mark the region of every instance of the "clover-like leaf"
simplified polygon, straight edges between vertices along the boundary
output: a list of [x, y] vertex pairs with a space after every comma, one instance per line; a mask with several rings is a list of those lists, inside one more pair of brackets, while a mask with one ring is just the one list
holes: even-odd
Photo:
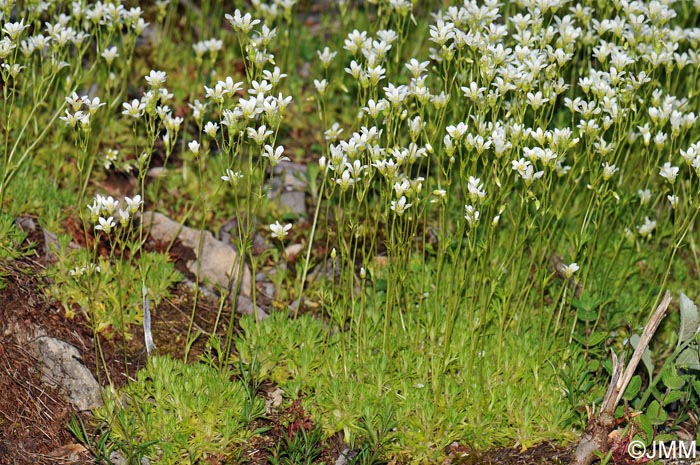
[[675, 363], [679, 368], [682, 368], [696, 370], [700, 370], [700, 358], [698, 353], [698, 349], [695, 345], [684, 349], [678, 356]]

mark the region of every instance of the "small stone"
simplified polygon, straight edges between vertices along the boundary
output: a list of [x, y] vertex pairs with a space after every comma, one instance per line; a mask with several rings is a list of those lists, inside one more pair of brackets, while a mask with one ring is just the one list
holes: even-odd
[[304, 245], [299, 243], [300, 244], [292, 244], [288, 246], [285, 248], [285, 252], [287, 256], [290, 260], [297, 256], [298, 254], [304, 250]]
[[349, 464], [351, 460], [357, 456], [358, 452], [349, 448], [344, 448], [335, 463], [335, 465], [345, 465]]
[[252, 300], [247, 296], [239, 295], [237, 301], [236, 312], [240, 314], [247, 315], [255, 315], [258, 321], [262, 320], [268, 317], [268, 314], [258, 306], [254, 305]]
[[304, 192], [297, 191], [281, 192], [280, 199], [280, 205], [284, 211], [300, 216], [306, 216], [306, 198]]
[[269, 182], [269, 197], [273, 199], [279, 198], [280, 206], [283, 212], [287, 212], [302, 217], [306, 217], [306, 182], [305, 178], [306, 172], [306, 166], [290, 162], [283, 162], [276, 166], [273, 171], [274, 178]]
[[267, 393], [267, 398], [265, 403], [266, 415], [273, 413], [274, 409], [282, 405], [284, 392], [281, 388], [277, 388], [272, 391]]
[[153, 179], [165, 177], [167, 173], [167, 168], [163, 167], [153, 167], [148, 170], [146, 175], [150, 178], [155, 178]]
[[79, 444], [72, 443], [60, 447], [47, 454], [49, 458], [55, 459], [61, 463], [78, 463], [87, 456], [88, 452], [86, 448]]
[[[240, 291], [241, 295], [250, 296], [252, 285], [252, 278], [250, 270], [247, 264], [240, 264], [241, 257], [232, 245], [227, 244], [214, 238], [213, 233], [183, 226], [160, 213], [147, 212], [142, 215], [142, 223], [150, 228], [150, 234], [156, 240], [167, 243], [173, 242], [177, 238], [184, 247], [192, 250], [201, 263], [199, 265], [196, 259], [187, 261], [186, 267], [202, 283], [225, 289], [230, 283], [231, 289], [236, 289], [236, 278], [231, 279], [230, 272], [237, 273], [242, 269]], [[200, 253], [200, 239], [202, 244]]]
[[15, 224], [23, 231], [27, 233], [36, 231], [36, 223], [33, 218], [25, 216], [19, 217], [15, 220]]
[[71, 404], [79, 411], [90, 410], [103, 405], [100, 387], [92, 374], [81, 361], [79, 351], [73, 346], [58, 339], [43, 335], [30, 344], [30, 349], [41, 364], [42, 382], [48, 385], [56, 386], [64, 393]]

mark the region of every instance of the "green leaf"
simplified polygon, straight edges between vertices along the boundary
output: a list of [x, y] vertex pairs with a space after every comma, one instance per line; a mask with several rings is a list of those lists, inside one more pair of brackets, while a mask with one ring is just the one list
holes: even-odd
[[700, 356], [699, 358], [697, 347], [691, 346], [683, 350], [678, 356], [675, 362], [676, 366], [683, 368], [694, 370], [700, 370]]
[[634, 375], [631, 379], [628, 385], [622, 398], [629, 401], [635, 398], [639, 394], [641, 387], [641, 377], [638, 375]]
[[647, 416], [652, 425], [660, 425], [666, 422], [667, 418], [667, 414], [663, 408], [657, 400], [653, 400], [649, 405], [647, 412]]
[[653, 426], [651, 422], [646, 414], [639, 414], [635, 419], [640, 431], [645, 435], [647, 440], [650, 440], [653, 436]]
[[577, 311], [577, 316], [580, 321], [585, 322], [593, 322], [597, 320], [598, 316], [598, 312], [595, 310], [591, 310], [584, 308], [579, 308]]
[[[642, 355], [642, 361], [644, 365], [647, 370], [649, 376], [649, 380], [653, 378], [653, 362], [651, 357], [651, 353], [648, 347], [644, 351]], [[630, 337], [630, 343], [635, 350], [638, 345], [640, 340], [640, 335], [635, 334]]]
[[683, 293], [681, 291], [680, 296], [680, 313], [681, 319], [679, 331], [679, 339], [678, 343], [679, 345], [693, 337], [700, 327], [700, 314], [698, 313], [698, 309], [694, 302]]
[[590, 335], [587, 342], [589, 347], [590, 346], [595, 346], [599, 344], [605, 340], [608, 336], [608, 333], [604, 331], [599, 331]]
[[598, 316], [598, 309], [600, 302], [591, 296], [587, 295], [583, 295], [580, 299], [575, 298], [571, 304], [577, 309], [577, 315], [578, 319], [584, 322], [592, 322], [597, 320]]
[[674, 391], [670, 391], [663, 400], [663, 405], [665, 406], [677, 401], [680, 400], [685, 397], [685, 392], [680, 390], [676, 390]]
[[654, 442], [659, 443], [665, 443], [678, 440], [678, 436], [672, 435], [674, 434], [665, 433], [664, 434], [660, 434], [658, 435], [654, 438]]
[[665, 386], [672, 390], [680, 390], [685, 383], [685, 379], [677, 375], [676, 367], [672, 364], [668, 369], [663, 371], [665, 372], [662, 375], [662, 380]]

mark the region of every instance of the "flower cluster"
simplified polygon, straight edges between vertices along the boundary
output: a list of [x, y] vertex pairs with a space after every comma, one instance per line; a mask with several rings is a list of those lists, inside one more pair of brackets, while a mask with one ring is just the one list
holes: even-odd
[[132, 198], [126, 196], [124, 200], [126, 208], [119, 208], [119, 200], [115, 200], [112, 196], [103, 196], [97, 193], [92, 204], [87, 206], [90, 213], [90, 220], [94, 225], [95, 230], [104, 232], [108, 236], [116, 226], [115, 217], [119, 223], [123, 227], [127, 226], [130, 222], [135, 214], [139, 212], [143, 205], [143, 202], [140, 195], [137, 195]]

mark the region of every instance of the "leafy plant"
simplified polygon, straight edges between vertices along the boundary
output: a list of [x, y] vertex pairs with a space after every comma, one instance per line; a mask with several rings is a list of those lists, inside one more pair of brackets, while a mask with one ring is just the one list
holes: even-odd
[[[101, 257], [96, 263], [84, 249], [70, 250], [63, 249], [53, 273], [54, 282], [48, 291], [52, 296], [61, 302], [69, 318], [73, 316], [76, 309], [82, 311], [97, 332], [110, 336], [114, 334], [124, 334], [128, 340], [131, 336], [130, 329], [133, 325], [141, 323], [143, 319], [141, 285], [145, 285], [154, 309], [162, 299], [168, 296], [172, 286], [182, 278], [167, 257], [159, 253], [144, 252], [136, 259], [132, 261], [121, 259], [109, 260]], [[63, 241], [70, 240], [66, 236]]]
[[[697, 379], [700, 363], [698, 355], [700, 336], [700, 314], [695, 303], [684, 294], [680, 292], [680, 322], [677, 332], [678, 341], [674, 350], [664, 361], [660, 368], [656, 371], [651, 351], [647, 348], [644, 353], [642, 360], [650, 376], [645, 385], [640, 375], [634, 375], [622, 398], [629, 401], [635, 410], [644, 412], [634, 418], [634, 425], [649, 443], [653, 440], [659, 441], [674, 437], [667, 434], [657, 435], [659, 429], [673, 431], [674, 427], [689, 419], [688, 414], [700, 404], [700, 383]], [[669, 408], [678, 413], [669, 425]], [[631, 339], [632, 345], [636, 347], [637, 338]]]
[[118, 391], [110, 388], [105, 392], [105, 405], [94, 411], [95, 419], [110, 425], [112, 442], [119, 443], [139, 444], [148, 451], [147, 456], [153, 460], [157, 458], [161, 464], [190, 464], [203, 463], [209, 454], [235, 455], [237, 447], [254, 435], [247, 427], [255, 416], [248, 411], [264, 412], [264, 401], [259, 397], [254, 400], [249, 400], [246, 388], [241, 382], [232, 380], [232, 372], [225, 370], [221, 371], [202, 364], [189, 364], [163, 356], [154, 356], [149, 359], [147, 367], [136, 374], [136, 379]]
[[314, 424], [310, 417], [306, 415], [303, 406], [298, 398], [293, 403], [288, 413], [288, 417], [284, 421], [286, 424], [286, 434], [283, 434], [281, 441], [276, 444], [274, 448], [270, 450], [271, 454], [269, 460], [272, 465], [311, 465], [321, 453], [321, 442], [323, 438], [322, 428], [318, 424]]
[[27, 237], [27, 233], [23, 231], [16, 225], [13, 217], [4, 212], [0, 211], [0, 260], [9, 260], [18, 258], [24, 254], [22, 245]]

